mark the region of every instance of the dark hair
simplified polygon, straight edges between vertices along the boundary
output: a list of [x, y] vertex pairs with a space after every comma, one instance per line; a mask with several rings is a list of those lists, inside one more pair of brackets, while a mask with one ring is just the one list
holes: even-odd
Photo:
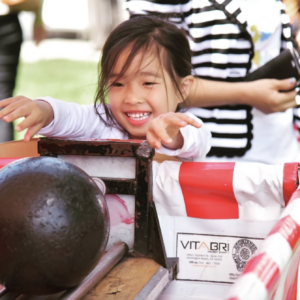
[[[121, 53], [130, 46], [130, 52], [124, 65], [121, 72], [111, 85], [123, 77], [136, 55], [141, 51], [145, 54], [148, 51], [154, 49], [159, 57], [163, 58], [161, 62], [168, 73], [176, 89], [183, 99], [179, 83], [179, 79], [191, 74], [192, 67], [191, 62], [191, 53], [188, 40], [184, 31], [178, 28], [170, 22], [161, 18], [150, 16], [137, 16], [122, 23], [114, 29], [108, 37], [102, 49], [102, 55], [99, 66], [99, 71], [98, 86], [95, 99], [95, 108], [96, 112], [105, 123], [111, 125], [116, 123], [106, 102], [107, 91], [111, 87], [107, 85], [111, 73]], [[97, 110], [97, 102], [104, 105], [105, 112], [107, 117], [107, 123]]]

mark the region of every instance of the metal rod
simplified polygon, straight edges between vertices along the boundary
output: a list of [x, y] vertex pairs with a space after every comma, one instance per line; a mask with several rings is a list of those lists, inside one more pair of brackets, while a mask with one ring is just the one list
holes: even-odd
[[78, 285], [66, 291], [58, 300], [78, 300], [85, 296], [87, 292], [89, 292], [108, 272], [126, 255], [128, 251], [128, 247], [126, 243], [122, 242], [118, 242], [102, 257], [98, 264], [88, 276]]
[[1, 300], [14, 300], [18, 298], [21, 294], [18, 292], [11, 292], [7, 290], [4, 290], [2, 293], [2, 290], [0, 296]]
[[12, 292], [6, 289], [4, 286], [0, 285], [0, 299], [3, 300], [13, 300], [20, 296], [21, 294], [18, 292]]
[[0, 297], [3, 295], [5, 295], [3, 294], [7, 292], [7, 290], [4, 286], [0, 285]]

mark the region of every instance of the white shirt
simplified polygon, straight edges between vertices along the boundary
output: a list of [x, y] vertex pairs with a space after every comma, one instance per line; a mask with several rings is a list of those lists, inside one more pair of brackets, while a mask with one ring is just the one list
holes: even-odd
[[[47, 102], [52, 106], [54, 113], [54, 120], [47, 126], [41, 129], [38, 134], [50, 137], [68, 138], [72, 139], [81, 138], [110, 139], [117, 139], [124, 140], [128, 139], [128, 135], [119, 129], [106, 125], [95, 112], [93, 104], [89, 105], [81, 105], [74, 103], [70, 103], [51, 98], [51, 97], [38, 98]], [[190, 116], [202, 124], [201, 129], [189, 125], [180, 129], [184, 139], [184, 144], [181, 149], [173, 150], [162, 147], [162, 148], [156, 151], [159, 153], [180, 158], [181, 160], [196, 161], [203, 161], [207, 153], [210, 149], [211, 134], [201, 120], [200, 120], [191, 113], [185, 112]], [[105, 114], [103, 106], [99, 105], [99, 111], [105, 118]]]
[[280, 15], [281, 3], [275, 0], [236, 0], [238, 1], [242, 12], [246, 18], [248, 26], [247, 27], [248, 31], [251, 35], [253, 41], [255, 54], [252, 60], [252, 66], [250, 72], [251, 72], [263, 65], [273, 58], [279, 55], [282, 27], [280, 19]]

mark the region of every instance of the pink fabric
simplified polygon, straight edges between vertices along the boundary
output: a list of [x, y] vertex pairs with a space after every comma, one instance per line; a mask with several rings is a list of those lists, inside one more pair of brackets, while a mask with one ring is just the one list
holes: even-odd
[[107, 204], [109, 210], [110, 220], [110, 225], [113, 226], [120, 224], [120, 223], [131, 224], [134, 222], [134, 217], [130, 215], [125, 201], [116, 195], [112, 194], [106, 194], [105, 196]]
[[285, 163], [284, 166], [284, 171], [283, 190], [284, 200], [286, 204], [286, 206], [291, 197], [294, 191], [297, 189], [298, 185], [298, 181], [296, 180], [298, 177], [298, 172], [299, 164], [297, 163]]
[[0, 169], [7, 165], [8, 164], [17, 160], [21, 158], [0, 158]]

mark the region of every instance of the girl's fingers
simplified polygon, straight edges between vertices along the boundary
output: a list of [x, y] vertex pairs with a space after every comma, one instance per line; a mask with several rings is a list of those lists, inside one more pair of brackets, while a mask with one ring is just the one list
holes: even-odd
[[153, 148], [160, 149], [161, 147], [161, 141], [159, 137], [159, 136], [156, 135], [156, 133], [152, 131], [148, 131], [147, 134], [147, 140], [151, 147]]
[[203, 125], [201, 123], [194, 119], [190, 117], [185, 114], [181, 113], [175, 113], [173, 117], [174, 118], [174, 122], [172, 124], [172, 122], [169, 124], [177, 125], [179, 127], [183, 127], [187, 125], [191, 125], [195, 127], [199, 128]]
[[147, 139], [148, 141], [150, 140], [152, 144], [150, 145], [153, 147], [158, 149], [160, 148], [162, 143], [164, 143], [168, 144], [172, 142], [172, 138], [170, 137], [168, 133], [164, 127], [154, 129], [153, 127], [152, 130], [148, 131], [147, 135]]
[[1, 110], [0, 113], [0, 118], [3, 118], [4, 121], [9, 122], [13, 121], [18, 118], [23, 117], [24, 117], [33, 110], [32, 104], [31, 100], [29, 103], [27, 98], [23, 98], [18, 101], [13, 102], [8, 105]]
[[29, 100], [28, 98], [21, 96], [15, 96], [17, 97], [13, 97], [5, 99], [0, 101], [0, 109], [2, 109], [13, 103], [20, 101], [21, 99], [25, 99]]
[[167, 143], [168, 144], [172, 142], [172, 138], [168, 135], [167, 131], [163, 130], [159, 133], [159, 137], [160, 139], [163, 143]]
[[26, 141], [26, 142], [31, 140], [31, 138], [33, 138], [41, 128], [41, 126], [42, 125], [38, 124], [37, 125], [30, 127], [27, 131], [24, 137], [24, 141]]
[[22, 131], [28, 128], [29, 128], [33, 127], [38, 126], [41, 128], [42, 128], [41, 120], [39, 120], [39, 119], [35, 114], [31, 114], [19, 123], [16, 127], [16, 131]]
[[29, 142], [30, 141], [32, 137], [29, 132], [28, 130], [24, 136], [24, 140], [25, 142]]
[[154, 148], [159, 149], [162, 144], [170, 144], [173, 142], [173, 138], [179, 134], [180, 128], [190, 125], [200, 128], [202, 125], [201, 123], [185, 114], [181, 113], [174, 113], [170, 112], [170, 113], [163, 114], [154, 119], [150, 124], [147, 134], [147, 139], [150, 145]]
[[191, 120], [188, 124], [193, 126], [197, 128], [201, 128], [202, 126], [202, 124], [196, 120], [191, 118]]
[[43, 113], [41, 107], [38, 103], [27, 98], [22, 96], [17, 96], [0, 101], [0, 119], [2, 118], [6, 122], [11, 122], [17, 119], [24, 117], [24, 119], [15, 127], [16, 131], [22, 131], [28, 129], [24, 137], [24, 141], [28, 141], [42, 128], [45, 121], [43, 117]]
[[19, 96], [17, 97], [13, 97], [5, 99], [0, 101], [0, 108], [2, 108], [10, 104], [10, 103], [14, 101], [14, 99], [18, 99], [21, 97]]
[[6, 113], [6, 114], [3, 118], [4, 121], [7, 122], [11, 122], [17, 119], [22, 117], [26, 117], [28, 113], [26, 112], [25, 112], [24, 108], [21, 108], [14, 110], [8, 113]]
[[180, 113], [168, 113], [164, 115], [161, 115], [161, 120], [165, 123], [163, 124], [169, 125], [173, 125], [175, 126], [182, 127], [186, 126], [189, 120], [189, 117], [184, 114]]

